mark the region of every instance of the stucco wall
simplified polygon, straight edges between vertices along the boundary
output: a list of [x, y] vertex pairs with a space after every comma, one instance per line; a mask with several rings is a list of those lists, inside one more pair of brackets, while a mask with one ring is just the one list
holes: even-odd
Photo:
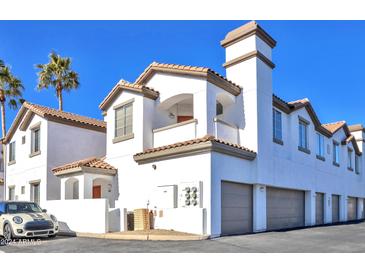
[[[17, 130], [16, 131], [10, 142], [16, 140], [16, 163], [11, 165], [7, 166], [7, 187], [11, 186], [15, 186], [15, 195], [18, 200], [24, 200], [28, 201], [30, 198], [30, 183], [36, 181], [40, 181], [40, 202], [41, 204], [46, 200], [60, 199], [60, 186], [59, 179], [52, 174], [51, 169], [59, 165], [78, 160], [92, 156], [104, 156], [106, 145], [106, 134], [94, 131], [48, 121], [35, 114], [28, 127], [25, 131]], [[40, 148], [41, 154], [30, 158], [31, 132], [30, 127], [40, 122]], [[21, 187], [25, 186], [25, 193], [21, 195]], [[21, 144], [23, 135], [26, 139], [25, 144]]]

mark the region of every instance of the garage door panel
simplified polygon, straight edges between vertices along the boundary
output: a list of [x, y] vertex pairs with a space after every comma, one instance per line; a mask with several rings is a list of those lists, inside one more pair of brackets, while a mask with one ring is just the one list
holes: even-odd
[[277, 188], [273, 188], [267, 187], [267, 228], [270, 230], [297, 227], [304, 226], [304, 192], [302, 191], [283, 189]]
[[340, 218], [339, 220], [339, 196], [337, 195], [332, 195], [332, 222], [334, 223], [339, 222]]
[[324, 194], [322, 193], [316, 193], [316, 225], [320, 225], [324, 223]]
[[357, 219], [357, 199], [353, 197], [348, 197], [347, 203], [348, 209], [347, 211], [348, 221], [352, 221]]
[[[223, 207], [251, 207], [252, 205], [252, 200], [250, 196], [248, 195], [229, 194], [223, 194], [225, 195], [225, 199], [222, 202]], [[251, 201], [251, 205], [250, 203]]]
[[252, 232], [252, 187], [251, 185], [236, 183], [226, 182], [222, 182], [221, 194], [221, 232], [223, 235], [234, 234], [242, 234]]

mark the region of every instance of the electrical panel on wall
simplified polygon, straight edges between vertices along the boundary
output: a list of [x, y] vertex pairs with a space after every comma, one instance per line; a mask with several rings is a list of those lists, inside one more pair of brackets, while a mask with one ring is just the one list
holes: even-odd
[[202, 184], [201, 180], [196, 182], [188, 182], [180, 183], [178, 186], [179, 199], [179, 203], [178, 205], [179, 207], [188, 208], [198, 208], [202, 207]]
[[177, 206], [177, 186], [175, 185], [165, 185], [161, 186], [158, 186], [155, 190], [151, 199], [152, 205], [156, 208], [176, 208]]

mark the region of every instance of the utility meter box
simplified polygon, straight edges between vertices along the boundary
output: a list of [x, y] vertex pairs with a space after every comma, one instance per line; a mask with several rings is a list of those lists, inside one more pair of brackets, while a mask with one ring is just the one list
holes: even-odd
[[201, 208], [202, 206], [202, 184], [201, 180], [196, 182], [184, 182], [179, 184], [178, 187], [178, 206], [184, 208]]
[[161, 209], [168, 208], [176, 208], [177, 206], [177, 186], [175, 185], [166, 185], [162, 186], [158, 186], [155, 190], [154, 197], [154, 203], [153, 205], [157, 208], [163, 208]]

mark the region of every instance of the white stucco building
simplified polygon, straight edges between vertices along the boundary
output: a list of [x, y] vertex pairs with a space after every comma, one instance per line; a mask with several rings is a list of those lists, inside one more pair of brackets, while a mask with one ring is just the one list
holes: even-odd
[[50, 108], [25, 102], [19, 111], [5, 139], [7, 147], [6, 152], [7, 161], [6, 172], [6, 191], [8, 200], [26, 200], [35, 201], [43, 205], [46, 200], [55, 200], [60, 199], [60, 180], [52, 173], [51, 169], [56, 166], [62, 164], [85, 157], [105, 155], [105, 135], [106, 127], [105, 122], [71, 113], [60, 111]]
[[[80, 148], [88, 151], [84, 158], [73, 157], [69, 164], [64, 157], [62, 163], [48, 161], [54, 173], [60, 180], [61, 195], [50, 189], [48, 198], [61, 199], [49, 204], [52, 209], [77, 207], [77, 215], [83, 210], [93, 211], [93, 218], [88, 216], [81, 220], [67, 214], [58, 212], [74, 230], [89, 232], [117, 231], [126, 229], [125, 212], [140, 208], [149, 208], [154, 214], [154, 227], [208, 235], [213, 237], [229, 234], [238, 234], [340, 222], [364, 218], [365, 185], [363, 152], [365, 131], [361, 125], [347, 127], [345, 121], [322, 125], [308, 99], [285, 102], [272, 93], [272, 72], [275, 66], [271, 54], [277, 42], [254, 21], [228, 33], [221, 43], [226, 53], [226, 78], [208, 68], [169, 64], [152, 63], [133, 83], [120, 80], [99, 106], [103, 114], [107, 129], [105, 146], [92, 155], [90, 146]], [[59, 149], [73, 150], [76, 145], [68, 141], [55, 143]], [[16, 175], [26, 172], [13, 169], [9, 165], [9, 175], [15, 183]], [[21, 139], [21, 131], [12, 138]], [[92, 142], [92, 149], [100, 145]]]

